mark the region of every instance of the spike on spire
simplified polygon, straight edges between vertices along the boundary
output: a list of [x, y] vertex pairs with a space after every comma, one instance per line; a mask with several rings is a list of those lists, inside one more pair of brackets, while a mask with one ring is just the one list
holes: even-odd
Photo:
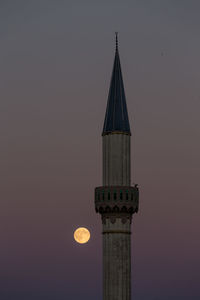
[[130, 130], [128, 114], [126, 103], [126, 99], [125, 94], [122, 74], [118, 49], [118, 36], [116, 32], [116, 49], [114, 63], [111, 80], [108, 98], [105, 118], [103, 130], [102, 135], [105, 135], [111, 133], [118, 133], [131, 134]]
[[116, 44], [116, 52], [118, 52], [118, 32], [115, 32], [116, 40], [115, 38]]

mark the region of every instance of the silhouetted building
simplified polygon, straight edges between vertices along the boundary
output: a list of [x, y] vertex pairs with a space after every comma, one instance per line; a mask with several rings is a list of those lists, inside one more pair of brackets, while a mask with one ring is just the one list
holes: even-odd
[[95, 206], [96, 212], [101, 214], [102, 219], [103, 233], [103, 300], [131, 300], [131, 226], [132, 214], [138, 211], [139, 190], [137, 186], [131, 187], [131, 181], [130, 158], [130, 148], [131, 136], [124, 88], [119, 55], [117, 33], [116, 35], [116, 47], [114, 63], [108, 99], [104, 125], [102, 134], [103, 144], [103, 186], [95, 188]]

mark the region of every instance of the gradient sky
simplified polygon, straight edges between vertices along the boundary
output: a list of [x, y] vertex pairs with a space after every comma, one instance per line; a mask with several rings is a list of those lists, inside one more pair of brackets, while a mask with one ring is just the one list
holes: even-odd
[[[138, 183], [140, 188], [140, 212], [133, 218], [132, 251], [132, 300], [200, 300], [199, 276], [200, 272], [200, 191], [199, 187], [200, 171], [200, 117], [200, 4], [199, 0], [115, 0], [109, 1], [31, 0], [0, 0], [0, 199], [0, 300], [102, 300], [102, 253], [100, 216], [95, 213], [93, 196], [95, 186], [101, 185], [101, 135], [114, 56], [114, 32], [119, 30], [119, 47], [132, 135], [132, 182]], [[91, 232], [91, 241], [85, 245], [77, 245], [73, 239], [73, 231], [79, 226], [87, 226]]]

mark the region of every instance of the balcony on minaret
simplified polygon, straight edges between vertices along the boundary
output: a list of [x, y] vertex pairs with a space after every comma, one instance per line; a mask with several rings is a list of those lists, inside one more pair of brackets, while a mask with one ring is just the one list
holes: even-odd
[[95, 188], [95, 206], [96, 212], [101, 214], [114, 212], [130, 214], [131, 215], [138, 212], [139, 198], [139, 192], [137, 187], [123, 186], [104, 186], [100, 187]]

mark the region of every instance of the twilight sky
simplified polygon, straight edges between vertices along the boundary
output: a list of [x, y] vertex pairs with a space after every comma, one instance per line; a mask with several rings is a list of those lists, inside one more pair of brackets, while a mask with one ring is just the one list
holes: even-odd
[[[199, 276], [200, 272], [200, 192], [199, 188], [200, 170], [199, 154], [200, 150], [200, 0], [114, 0], [110, 1], [42, 0], [0, 0], [0, 222], [0, 300], [102, 300], [102, 253], [100, 216], [94, 212], [94, 187], [101, 185], [101, 135], [114, 56], [114, 32], [119, 30], [119, 47], [132, 135], [132, 182], [138, 183], [140, 188], [140, 212], [134, 216], [132, 230], [133, 300], [200, 300]], [[87, 226], [91, 232], [91, 241], [85, 245], [77, 245], [73, 239], [73, 231], [79, 226]]]

